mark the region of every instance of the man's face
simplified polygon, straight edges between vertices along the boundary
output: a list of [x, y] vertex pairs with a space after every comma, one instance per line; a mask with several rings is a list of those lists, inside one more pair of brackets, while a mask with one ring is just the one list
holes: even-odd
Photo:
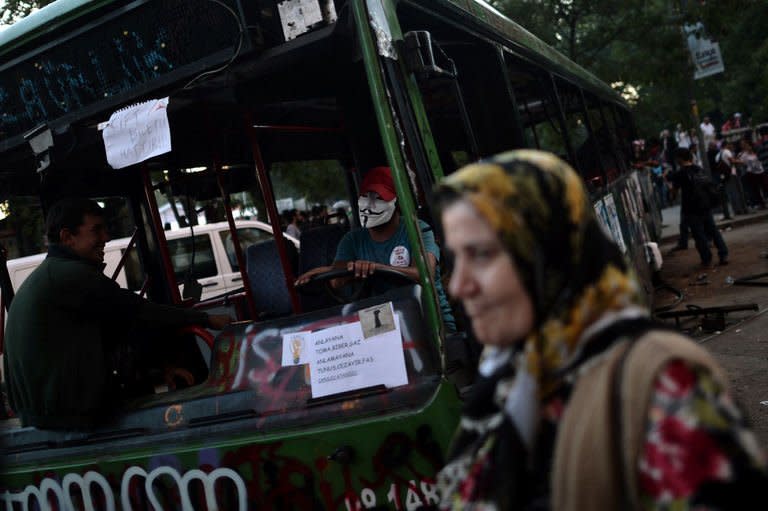
[[61, 244], [67, 247], [80, 257], [87, 260], [97, 263], [102, 263], [104, 259], [104, 252], [105, 244], [109, 239], [103, 217], [86, 214], [81, 225], [73, 232], [66, 228], [61, 230], [60, 234]]

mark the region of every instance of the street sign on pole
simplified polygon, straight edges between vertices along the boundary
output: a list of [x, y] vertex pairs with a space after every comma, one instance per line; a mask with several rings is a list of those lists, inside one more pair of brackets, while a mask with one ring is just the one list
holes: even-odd
[[694, 66], [694, 79], [699, 79], [719, 73], [724, 72], [724, 64], [718, 43], [710, 39], [706, 36], [703, 24], [699, 23], [684, 25], [683, 30], [686, 37], [689, 50], [691, 54], [691, 59]]

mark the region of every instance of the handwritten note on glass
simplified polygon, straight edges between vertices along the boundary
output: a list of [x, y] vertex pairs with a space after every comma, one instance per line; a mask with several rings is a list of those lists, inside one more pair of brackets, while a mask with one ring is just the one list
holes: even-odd
[[170, 130], [167, 113], [169, 98], [151, 100], [124, 108], [113, 113], [108, 121], [101, 125], [108, 163], [115, 169], [123, 168], [171, 151]]

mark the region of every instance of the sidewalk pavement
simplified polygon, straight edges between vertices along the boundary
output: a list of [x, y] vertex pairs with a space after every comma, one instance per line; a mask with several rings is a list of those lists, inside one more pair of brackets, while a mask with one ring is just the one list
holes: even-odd
[[[661, 244], [675, 240], [679, 235], [680, 211], [680, 205], [675, 205], [662, 210], [662, 233], [660, 243]], [[719, 229], [723, 230], [729, 227], [735, 227], [761, 221], [768, 219], [768, 210], [762, 210], [752, 210], [746, 214], [733, 216], [731, 219], [723, 219], [723, 215], [719, 213], [714, 214], [716, 224]]]

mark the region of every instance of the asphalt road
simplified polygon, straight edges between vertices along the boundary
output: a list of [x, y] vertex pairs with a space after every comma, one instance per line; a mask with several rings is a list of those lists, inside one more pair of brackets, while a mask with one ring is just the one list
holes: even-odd
[[[682, 301], [673, 309], [681, 310], [690, 305], [705, 307], [757, 304], [759, 310], [729, 313], [725, 315], [726, 324], [722, 331], [707, 331], [701, 328], [701, 318], [691, 318], [681, 322], [680, 327], [709, 349], [726, 369], [731, 381], [733, 393], [747, 415], [763, 447], [768, 449], [768, 312], [768, 275], [754, 282], [765, 282], [766, 286], [744, 286], [730, 284], [728, 277], [735, 279], [768, 272], [768, 214], [759, 211], [748, 217], [736, 217], [737, 223], [719, 224], [730, 253], [730, 262], [727, 266], [704, 269], [700, 267], [698, 254], [691, 239], [688, 250], [667, 254], [677, 241], [674, 235], [661, 245], [665, 263], [661, 272], [663, 280], [683, 293]], [[655, 307], [674, 303], [674, 296], [669, 291], [661, 291], [656, 294]], [[718, 257], [713, 249], [714, 261]], [[666, 221], [673, 215], [665, 215]], [[678, 229], [671, 229], [675, 235]]]

